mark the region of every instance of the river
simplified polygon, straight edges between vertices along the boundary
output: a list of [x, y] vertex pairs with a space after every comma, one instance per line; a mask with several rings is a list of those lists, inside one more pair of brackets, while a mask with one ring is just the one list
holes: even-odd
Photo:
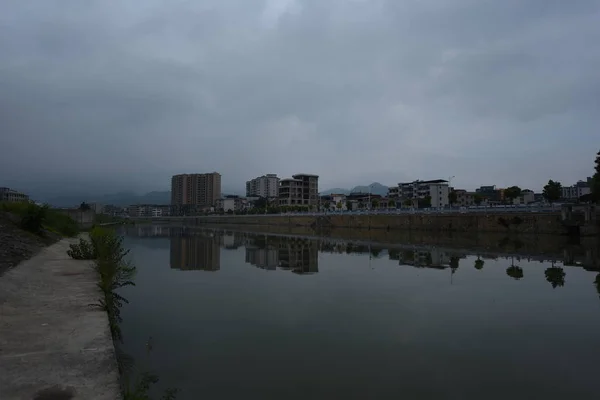
[[246, 233], [233, 231], [168, 229], [163, 227], [160, 234], [141, 234], [135, 229], [129, 230], [124, 241], [137, 268], [136, 285], [121, 292], [130, 301], [122, 308], [124, 342], [119, 348], [135, 361], [130, 377], [149, 371], [161, 378], [153, 388], [154, 395], [170, 387], [179, 389], [177, 399], [588, 399], [597, 399], [600, 367], [600, 281], [598, 273], [583, 265], [566, 266], [559, 260], [543, 260], [512, 255], [508, 257], [470, 253], [446, 248], [392, 245], [311, 237]]

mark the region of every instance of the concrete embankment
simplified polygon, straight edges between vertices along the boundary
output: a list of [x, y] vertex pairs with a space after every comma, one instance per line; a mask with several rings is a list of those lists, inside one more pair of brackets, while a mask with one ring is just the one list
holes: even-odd
[[119, 378], [113, 342], [110, 334], [107, 313], [89, 305], [97, 302], [100, 296], [96, 285], [98, 279], [90, 261], [71, 260], [66, 253], [69, 245], [75, 239], [63, 239], [5, 273], [0, 279], [0, 399], [88, 399], [111, 400], [120, 398]]
[[216, 216], [190, 217], [183, 219], [174, 218], [167, 222], [177, 222], [189, 225], [216, 225], [221, 224], [242, 226], [247, 225], [252, 225], [323, 228], [374, 229], [414, 231], [455, 232], [523, 233], [536, 234], [564, 234], [568, 232], [560, 213], [491, 213], [449, 214], [411, 214], [389, 215], [314, 215], [306, 216], [300, 215], [258, 216], [253, 215], [241, 216]]

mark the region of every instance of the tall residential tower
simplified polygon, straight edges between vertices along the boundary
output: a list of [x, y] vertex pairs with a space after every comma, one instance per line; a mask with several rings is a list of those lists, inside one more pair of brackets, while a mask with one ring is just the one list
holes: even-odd
[[221, 196], [221, 175], [215, 171], [211, 173], [197, 174], [182, 174], [173, 176], [171, 186], [171, 205], [176, 206], [194, 206], [200, 208], [207, 208], [214, 207], [217, 201]]

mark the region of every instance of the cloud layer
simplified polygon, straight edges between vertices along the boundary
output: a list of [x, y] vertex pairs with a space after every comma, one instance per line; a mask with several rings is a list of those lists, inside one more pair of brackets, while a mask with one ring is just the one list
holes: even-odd
[[0, 18], [0, 184], [27, 187], [45, 185], [59, 190], [89, 187], [104, 191], [128, 188], [143, 190], [166, 189], [173, 173], [220, 171], [226, 188], [242, 191], [245, 180], [268, 172], [286, 176], [296, 172], [319, 173], [322, 188], [353, 185], [375, 180], [389, 185], [403, 180], [454, 177], [453, 184], [470, 189], [483, 184], [516, 185], [538, 189], [550, 178], [570, 184], [591, 174], [594, 156], [600, 147], [600, 48], [600, 2], [593, 0], [504, 0], [226, 0], [185, 1], [139, 0], [122, 2], [63, 0], [32, 2], [6, 0]]

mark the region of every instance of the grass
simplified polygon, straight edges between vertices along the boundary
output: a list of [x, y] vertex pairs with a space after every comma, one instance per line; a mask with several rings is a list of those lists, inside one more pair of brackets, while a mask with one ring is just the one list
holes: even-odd
[[20, 221], [20, 227], [39, 236], [44, 236], [46, 231], [53, 232], [62, 236], [73, 237], [79, 233], [79, 228], [77, 222], [67, 215], [46, 206], [39, 206], [33, 203], [21, 202], [0, 202], [0, 210], [15, 215]]

